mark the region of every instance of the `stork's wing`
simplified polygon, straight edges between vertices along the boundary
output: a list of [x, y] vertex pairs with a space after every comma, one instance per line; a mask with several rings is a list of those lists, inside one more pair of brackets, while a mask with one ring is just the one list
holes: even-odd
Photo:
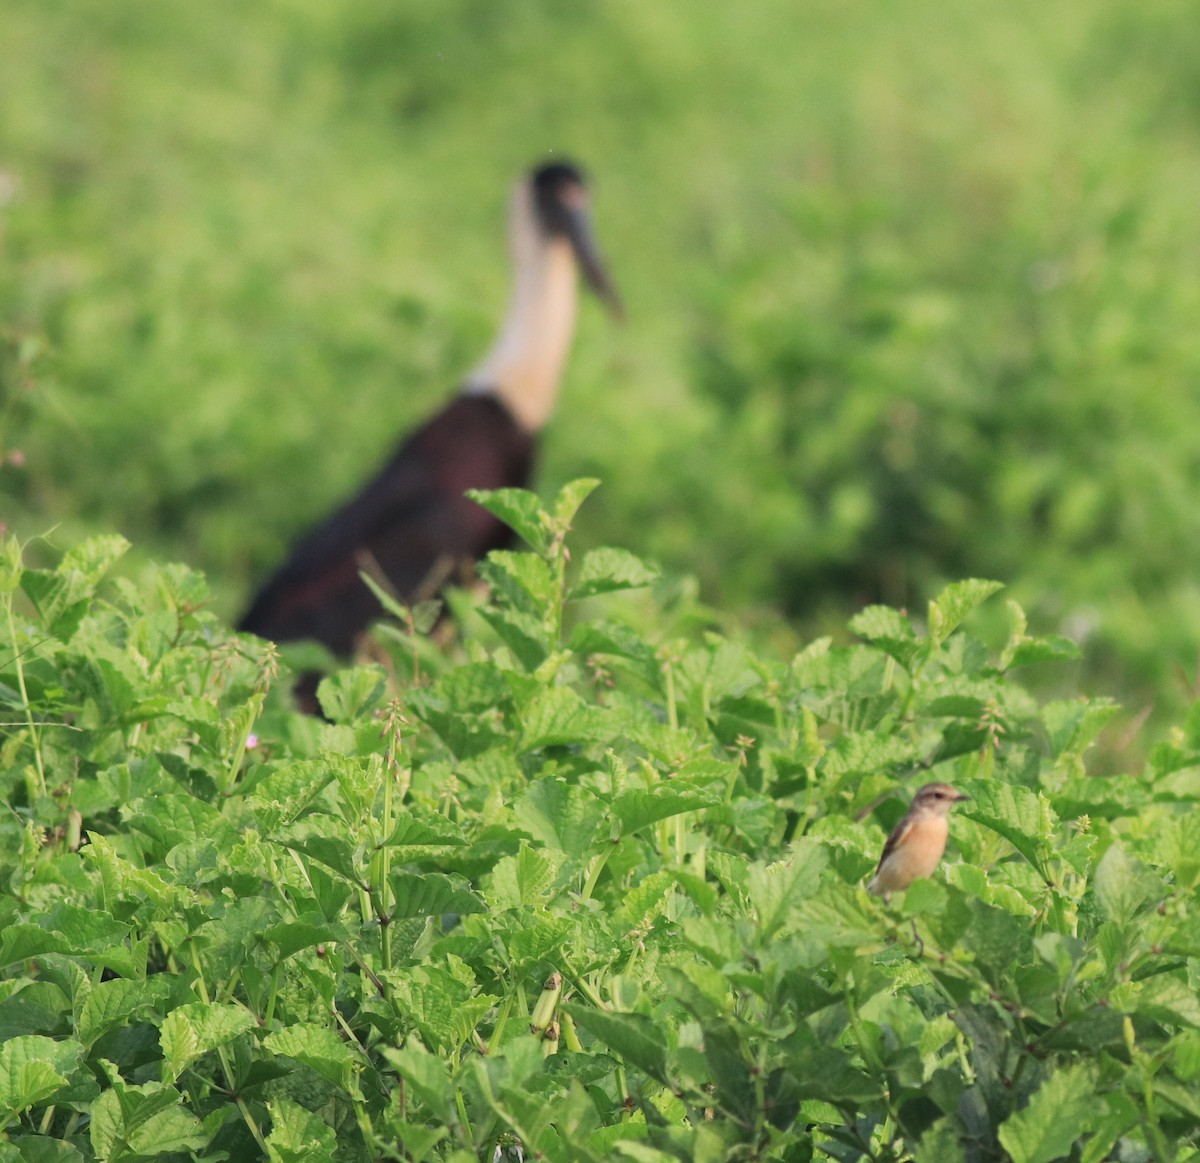
[[305, 534], [256, 597], [238, 628], [264, 636], [286, 639], [304, 635], [284, 630], [307, 610], [337, 599], [337, 595], [356, 582], [363, 566], [362, 557], [372, 542], [386, 536], [403, 537], [406, 524], [429, 516], [440, 501], [436, 481], [419, 458], [407, 454], [404, 448], [361, 492]]
[[413, 434], [360, 493], [304, 536], [259, 594], [238, 628], [278, 641], [313, 637], [338, 654], [349, 654], [358, 635], [379, 612], [378, 604], [358, 574], [367, 567], [380, 569], [403, 601], [410, 601], [446, 561], [474, 560], [507, 540], [508, 533], [496, 518], [463, 497], [467, 488], [525, 487], [533, 465], [534, 441], [495, 398], [484, 396], [460, 396]]

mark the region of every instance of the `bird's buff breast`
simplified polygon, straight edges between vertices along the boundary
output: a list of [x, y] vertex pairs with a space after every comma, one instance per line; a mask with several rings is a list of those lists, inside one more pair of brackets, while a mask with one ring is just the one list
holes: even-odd
[[931, 876], [944, 852], [948, 836], [948, 822], [943, 818], [935, 817], [914, 825], [897, 849], [890, 854], [877, 876], [878, 888], [884, 891], [892, 891], [905, 888], [913, 880]]

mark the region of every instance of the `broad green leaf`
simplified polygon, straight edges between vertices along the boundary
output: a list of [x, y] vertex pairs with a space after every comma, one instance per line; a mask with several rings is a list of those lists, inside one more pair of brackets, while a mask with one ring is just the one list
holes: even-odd
[[27, 923], [20, 923], [7, 926], [0, 937], [0, 968], [52, 952], [65, 953], [74, 952], [68, 939], [62, 934], [49, 931], [38, 925]]
[[68, 943], [70, 952], [79, 954], [107, 949], [123, 941], [129, 936], [130, 926], [120, 922], [104, 911], [86, 908], [61, 902], [48, 911], [40, 922], [45, 929], [62, 934]]
[[393, 897], [393, 917], [398, 918], [425, 916], [440, 916], [444, 914], [468, 914], [488, 911], [486, 903], [467, 887], [444, 875], [432, 873], [420, 874], [396, 872], [387, 881]]
[[534, 781], [514, 806], [514, 817], [518, 825], [547, 847], [558, 849], [574, 857], [582, 856], [591, 846], [602, 817], [601, 805], [590, 792], [561, 780], [548, 778]]
[[1082, 655], [1079, 646], [1070, 639], [1057, 635], [1027, 639], [1014, 647], [1003, 659], [1004, 668], [1010, 670], [1025, 666], [1048, 661], [1066, 661], [1079, 659]]
[[746, 910], [750, 909], [749, 898], [749, 871], [747, 861], [743, 858], [728, 852], [714, 851], [708, 856], [708, 863], [711, 873], [720, 883], [740, 909]]
[[215, 807], [193, 796], [171, 794], [133, 801], [125, 809], [123, 813], [130, 828], [148, 837], [167, 851], [180, 844], [211, 838], [224, 845], [232, 844], [236, 837], [236, 832]]
[[120, 1145], [126, 1136], [122, 1108], [115, 1091], [107, 1090], [93, 1103], [89, 1113], [89, 1139], [96, 1158], [100, 1160], [108, 1160], [119, 1157]]
[[183, 843], [175, 846], [167, 853], [164, 863], [170, 868], [178, 880], [195, 887], [216, 879], [220, 871], [219, 867], [221, 852], [216, 842], [211, 840], [198, 840]]
[[380, 666], [357, 666], [344, 669], [322, 679], [317, 689], [317, 698], [326, 717], [334, 723], [350, 723], [372, 710], [383, 693], [386, 685], [386, 675]]
[[570, 639], [570, 649], [580, 655], [606, 655], [623, 660], [633, 670], [653, 687], [658, 690], [661, 681], [662, 665], [653, 646], [630, 627], [615, 621], [580, 622], [573, 628]]
[[948, 930], [951, 936], [958, 933], [964, 919], [968, 921], [958, 940], [973, 953], [979, 966], [993, 983], [1009, 977], [1014, 963], [1023, 960], [1031, 954], [1033, 933], [1025, 917], [1015, 917], [1002, 909], [992, 907], [979, 900], [968, 900], [953, 910], [949, 910], [938, 919], [938, 930]]
[[450, 1134], [446, 1125], [432, 1127], [400, 1119], [390, 1119], [388, 1126], [406, 1152], [406, 1157], [418, 1163], [431, 1158], [430, 1152]]
[[5, 1145], [0, 1143], [0, 1163], [9, 1163], [9, 1158], [14, 1163], [84, 1163], [84, 1157], [76, 1147], [68, 1143], [41, 1136], [25, 1136], [14, 1140], [7, 1148], [12, 1152], [11, 1156], [4, 1155]]
[[119, 534], [93, 535], [66, 552], [55, 571], [62, 576], [77, 575], [93, 588], [114, 564], [130, 549], [130, 543]]
[[288, 1099], [283, 1097], [266, 1105], [272, 1121], [272, 1129], [267, 1139], [270, 1163], [333, 1163], [336, 1157], [337, 1137], [335, 1130], [316, 1114]]
[[559, 491], [553, 505], [553, 527], [562, 534], [568, 531], [570, 526], [583, 502], [600, 486], [600, 481], [593, 478], [580, 478], [567, 482]]
[[213, 916], [196, 930], [196, 944], [203, 952], [203, 962], [206, 972], [220, 980], [241, 972], [253, 963], [252, 953], [261, 945], [263, 932], [279, 920], [279, 902], [268, 894], [242, 896], [213, 905], [210, 911]]
[[855, 634], [872, 641], [881, 640], [915, 640], [915, 634], [909, 619], [904, 613], [890, 607], [879, 605], [865, 607], [849, 621], [849, 627]]
[[520, 610], [485, 606], [479, 609], [480, 616], [490, 625], [516, 658], [527, 671], [535, 671], [548, 657], [553, 647], [550, 631], [543, 617], [536, 617]]
[[715, 885], [692, 873], [675, 867], [663, 870], [674, 884], [702, 914], [709, 915], [716, 909], [719, 899], [719, 894]]
[[82, 850], [83, 860], [96, 870], [106, 899], [112, 900], [124, 895], [134, 900], [147, 900], [156, 908], [170, 910], [182, 908], [190, 899], [189, 894], [177, 886], [169, 883], [153, 870], [139, 867], [122, 856], [114, 845], [102, 834], [90, 830], [87, 834], [89, 842]]
[[415, 814], [403, 813], [396, 821], [394, 829], [385, 842], [388, 846], [403, 853], [424, 851], [435, 852], [444, 848], [468, 845], [469, 841], [459, 827], [451, 821], [441, 817], [418, 818]]
[[918, 916], [943, 913], [946, 907], [948, 896], [946, 889], [936, 881], [928, 879], [921, 879], [912, 883], [903, 895], [902, 910], [904, 916]]
[[948, 585], [928, 607], [929, 635], [934, 644], [940, 646], [971, 612], [1003, 587], [1003, 583], [976, 579], [968, 579]]
[[479, 754], [504, 739], [503, 708], [511, 702], [511, 690], [503, 672], [492, 662], [463, 664], [450, 671], [431, 687], [413, 689], [408, 693], [406, 701], [409, 709], [432, 727], [446, 742], [455, 755], [464, 758]]
[[1194, 889], [1200, 881], [1200, 812], [1190, 812], [1169, 821], [1163, 829], [1157, 851], [1158, 859], [1167, 865], [1174, 875], [1176, 882], [1188, 889]]
[[1158, 1077], [1154, 1085], [1156, 1096], [1167, 1100], [1195, 1124], [1200, 1118], [1200, 1098], [1196, 1095], [1195, 1088], [1182, 1086], [1165, 1077]]
[[133, 1015], [154, 1004], [160, 991], [147, 983], [117, 978], [100, 982], [91, 989], [79, 1010], [76, 1029], [79, 1039], [89, 1047], [103, 1034], [109, 1030], [126, 1024]]
[[568, 595], [571, 600], [578, 600], [605, 593], [649, 586], [659, 579], [660, 573], [623, 548], [597, 548], [589, 551], [585, 556], [579, 573]]
[[47, 629], [62, 642], [70, 642], [74, 637], [91, 603], [97, 586], [104, 574], [129, 548], [129, 543], [118, 535], [91, 537], [67, 552], [53, 572], [27, 569], [20, 577], [21, 587], [37, 608]]
[[623, 1059], [664, 1085], [670, 1085], [667, 1069], [667, 1042], [663, 1031], [644, 1015], [633, 1013], [617, 1013], [599, 1010], [579, 1004], [565, 1003], [563, 1007], [578, 1025]]
[[889, 607], [877, 605], [866, 607], [850, 620], [849, 628], [861, 637], [876, 644], [904, 666], [910, 667], [914, 659], [926, 652], [927, 644], [917, 638], [908, 616]]
[[953, 1120], [949, 1118], [942, 1118], [924, 1131], [913, 1155], [914, 1163], [963, 1163], [965, 1156], [959, 1135]]
[[991, 781], [986, 783], [976, 782], [969, 785], [971, 800], [956, 809], [962, 814], [1003, 836], [1024, 856], [1043, 877], [1047, 876], [1046, 862], [1058, 820], [1048, 802], [1036, 792], [1021, 786]]
[[298, 840], [281, 839], [280, 843], [314, 860], [355, 884], [361, 883], [362, 877], [358, 863], [358, 855], [347, 839], [340, 837], [309, 836]]
[[66, 1086], [70, 1075], [78, 1068], [84, 1047], [72, 1040], [59, 1041], [38, 1035], [22, 1035], [0, 1042], [0, 1115], [11, 1116], [47, 1099]]
[[404, 1046], [398, 1049], [383, 1047], [382, 1052], [385, 1057], [414, 1090], [417, 1096], [437, 1119], [444, 1122], [451, 1119], [453, 1089], [447, 1065], [441, 1058], [431, 1053], [414, 1037], [409, 1039]]
[[853, 780], [857, 784], [863, 777], [885, 775], [894, 778], [894, 774], [908, 769], [924, 759], [920, 748], [910, 741], [895, 736], [890, 728], [886, 730], [856, 731], [842, 735], [824, 756], [824, 768], [828, 774], [846, 782]]
[[557, 864], [543, 852], [523, 843], [517, 855], [502, 858], [492, 870], [486, 895], [491, 908], [498, 910], [512, 909], [524, 905], [542, 904], [557, 871]]
[[387, 974], [384, 979], [390, 985], [395, 1003], [416, 1025], [424, 1041], [436, 1050], [455, 1051], [476, 1032], [476, 1026], [496, 1003], [496, 998], [476, 992], [470, 973], [463, 963], [452, 955], [447, 958], [449, 968], [428, 964], [409, 970]]
[[1193, 988], [1177, 977], [1159, 974], [1139, 982], [1127, 982], [1114, 988], [1109, 995], [1109, 1003], [1113, 1009], [1122, 1012], [1142, 1014], [1168, 1026], [1187, 1025], [1200, 1029], [1200, 999]]
[[269, 1034], [263, 1040], [264, 1046], [273, 1053], [287, 1056], [303, 1063], [337, 1086], [352, 1093], [356, 1093], [355, 1074], [361, 1060], [337, 1034], [327, 1027], [303, 1023], [296, 1023], [286, 1028]]
[[169, 1155], [189, 1150], [196, 1151], [206, 1145], [209, 1139], [199, 1120], [189, 1111], [180, 1106], [173, 1106], [148, 1119], [133, 1131], [128, 1140], [131, 1153], [137, 1156]]
[[1104, 1108], [1095, 1100], [1096, 1072], [1091, 1063], [1080, 1063], [1055, 1070], [1025, 1107], [1008, 1118], [999, 1128], [999, 1139], [1014, 1163], [1050, 1163], [1067, 1155], [1082, 1135], [1096, 1128], [1104, 1117]]
[[612, 812], [622, 822], [622, 833], [629, 836], [650, 824], [681, 814], [705, 808], [721, 802], [722, 796], [720, 791], [677, 791], [669, 784], [662, 784], [652, 789], [634, 789], [622, 793], [613, 801]]
[[1094, 870], [1092, 881], [1097, 900], [1104, 913], [1109, 919], [1122, 924], [1127, 923], [1150, 901], [1159, 897], [1163, 891], [1162, 882], [1144, 865], [1129, 856], [1119, 843], [1112, 843]]
[[546, 747], [581, 743], [597, 738], [602, 732], [600, 712], [589, 706], [570, 688], [556, 686], [541, 690], [523, 712], [520, 750], [526, 752]]
[[211, 700], [191, 695], [185, 694], [169, 700], [164, 713], [176, 717], [194, 733], [200, 750], [211, 755], [221, 755], [223, 750], [225, 719], [215, 703]]
[[522, 968], [555, 959], [561, 948], [574, 936], [578, 935], [578, 926], [572, 923], [571, 917], [554, 914], [547, 916], [539, 916], [531, 923], [525, 923], [516, 931], [507, 936], [507, 953], [515, 966]]
[[301, 816], [312, 802], [319, 797], [334, 776], [329, 764], [322, 760], [297, 760], [279, 768], [254, 784], [251, 797], [263, 803], [273, 804], [282, 809], [280, 823], [289, 823]]
[[1082, 755], [1104, 726], [1116, 715], [1120, 708], [1115, 702], [1106, 699], [1074, 700], [1050, 703], [1042, 708], [1041, 716], [1050, 738], [1052, 752], [1055, 756], [1066, 755]]
[[660, 970], [664, 984], [674, 999], [704, 1025], [724, 1018], [732, 1007], [730, 980], [721, 971], [702, 961], [691, 960], [678, 969], [667, 965], [662, 966]]
[[345, 939], [347, 933], [343, 927], [324, 921], [318, 912], [310, 919], [303, 919], [269, 927], [263, 934], [264, 939], [278, 946], [280, 958], [286, 958], [304, 949], [311, 948]]
[[519, 553], [495, 550], [479, 566], [480, 575], [496, 595], [502, 598], [505, 603], [537, 619], [542, 619], [556, 598], [559, 584], [552, 572], [550, 565], [541, 557], [532, 553]]
[[1092, 1125], [1093, 1134], [1080, 1154], [1080, 1163], [1102, 1163], [1102, 1159], [1111, 1158], [1110, 1153], [1117, 1140], [1137, 1126], [1139, 1121], [1139, 1112], [1134, 1103], [1118, 1090], [1102, 1099], [1106, 1110], [1103, 1118]]
[[167, 1015], [161, 1026], [160, 1037], [167, 1076], [172, 1080], [177, 1079], [186, 1067], [204, 1054], [224, 1045], [257, 1025], [254, 1016], [241, 1006], [195, 1002], [176, 1007]]
[[383, 757], [377, 754], [348, 756], [331, 754], [326, 757], [326, 762], [337, 783], [337, 787], [343, 802], [343, 811], [352, 817], [360, 816], [373, 810], [380, 791], [386, 780]]
[[828, 863], [828, 856], [823, 846], [814, 841], [804, 838], [794, 843], [785, 860], [771, 865], [754, 864], [749, 867], [748, 897], [758, 921], [760, 942], [768, 942], [795, 914], [796, 907], [813, 893], [819, 885], [822, 872]]
[[116, 1078], [112, 1089], [105, 1090], [92, 1105], [89, 1132], [92, 1147], [99, 1159], [115, 1161], [130, 1156], [153, 1156], [203, 1148], [208, 1140], [198, 1119], [181, 1105], [182, 1096], [173, 1088], [154, 1083], [138, 1086], [127, 1085]]
[[536, 495], [524, 490], [507, 488], [494, 490], [468, 490], [465, 495], [490, 512], [515, 532], [539, 554], [544, 555], [549, 548], [551, 533], [549, 516]]
[[884, 945], [885, 938], [876, 916], [865, 907], [862, 900], [862, 888], [841, 884], [827, 883], [822, 885], [816, 893], [797, 903], [797, 922], [810, 937], [836, 947], [858, 947], [871, 950]]

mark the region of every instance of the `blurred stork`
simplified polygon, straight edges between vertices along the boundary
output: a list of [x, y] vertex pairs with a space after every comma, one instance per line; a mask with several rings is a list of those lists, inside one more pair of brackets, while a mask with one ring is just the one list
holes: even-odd
[[[528, 486], [534, 466], [538, 435], [554, 407], [575, 324], [577, 271], [618, 317], [622, 307], [592, 238], [587, 187], [579, 168], [560, 162], [541, 166], [517, 184], [512, 198], [509, 230], [516, 279], [509, 309], [494, 344], [451, 401], [409, 436], [363, 489], [304, 535], [254, 599], [238, 628], [277, 642], [314, 638], [339, 656], [350, 656], [360, 635], [381, 612], [378, 601], [359, 575], [362, 570], [386, 583], [402, 602], [411, 603], [431, 595], [490, 551], [511, 543], [511, 532], [484, 509], [464, 496], [465, 490]], [[316, 710], [311, 675], [298, 692], [305, 709]]]

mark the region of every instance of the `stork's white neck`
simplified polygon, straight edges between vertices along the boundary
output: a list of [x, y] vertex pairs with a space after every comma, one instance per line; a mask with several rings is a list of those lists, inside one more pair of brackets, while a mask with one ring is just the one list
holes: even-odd
[[512, 255], [515, 267], [515, 286], [506, 319], [491, 349], [480, 364], [467, 376], [463, 390], [466, 394], [493, 394], [503, 401], [524, 429], [531, 432], [540, 431], [554, 408], [560, 379], [573, 333], [577, 305], [576, 262], [569, 242], [561, 236], [547, 237], [537, 224], [530, 185], [523, 183], [515, 191], [511, 215]]

